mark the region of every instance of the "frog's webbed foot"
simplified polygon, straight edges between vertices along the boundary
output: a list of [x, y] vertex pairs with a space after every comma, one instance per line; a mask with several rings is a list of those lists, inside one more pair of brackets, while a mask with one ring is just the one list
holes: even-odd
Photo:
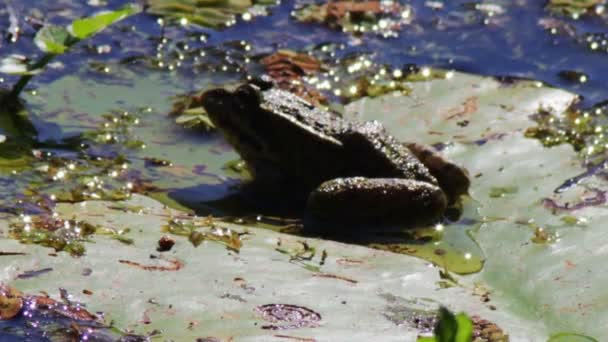
[[461, 195], [468, 193], [470, 182], [468, 171], [464, 168], [446, 159], [437, 152], [433, 147], [418, 143], [406, 143], [405, 146], [428, 168], [430, 172], [437, 180], [440, 186], [446, 193], [451, 203], [455, 202]]
[[426, 224], [439, 221], [447, 206], [447, 199], [443, 191], [437, 186], [426, 182], [409, 179], [391, 178], [375, 178], [352, 177], [348, 178], [339, 178], [324, 182], [315, 190], [311, 193], [308, 199], [308, 207], [314, 215], [324, 219], [341, 222], [370, 222], [381, 223]]

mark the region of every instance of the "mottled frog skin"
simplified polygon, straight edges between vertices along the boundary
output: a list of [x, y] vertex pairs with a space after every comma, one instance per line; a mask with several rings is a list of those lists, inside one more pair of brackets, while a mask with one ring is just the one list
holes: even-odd
[[242, 85], [234, 91], [215, 89], [203, 93], [202, 102], [211, 120], [246, 162], [256, 182], [264, 187], [281, 187], [297, 195], [306, 196], [309, 210], [316, 216], [331, 220], [415, 224], [428, 223], [440, 219], [449, 204], [468, 191], [469, 179], [466, 170], [444, 159], [430, 147], [414, 143], [406, 144], [394, 139], [378, 121], [362, 122], [346, 120], [330, 112], [314, 106], [293, 94], [276, 88], [264, 81]]

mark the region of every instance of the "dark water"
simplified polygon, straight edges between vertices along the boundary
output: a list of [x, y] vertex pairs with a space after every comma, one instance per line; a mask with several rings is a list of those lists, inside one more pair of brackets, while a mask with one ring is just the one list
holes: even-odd
[[[493, 2], [502, 8], [491, 16], [475, 7], [480, 2], [464, 1], [444, 1], [442, 9], [438, 10], [425, 5], [426, 0], [401, 2], [413, 6], [414, 21], [400, 30], [398, 38], [384, 38], [368, 34], [360, 39], [318, 25], [297, 23], [290, 15], [295, 6], [308, 2], [300, 1], [285, 1], [271, 9], [271, 16], [257, 17], [251, 22], [241, 22], [222, 31], [192, 28], [188, 30], [209, 33], [208, 44], [212, 45], [231, 40], [247, 40], [259, 51], [269, 51], [279, 48], [299, 49], [324, 42], [344, 43], [347, 47], [340, 53], [361, 52], [373, 52], [375, 61], [396, 66], [412, 63], [447, 68], [486, 75], [514, 76], [534, 79], [581, 94], [587, 105], [608, 99], [608, 52], [604, 37], [608, 32], [608, 19], [604, 16], [587, 16], [577, 20], [562, 16], [555, 16], [544, 9], [544, 1], [526, 0]], [[39, 8], [47, 21], [58, 24], [66, 24], [72, 18], [96, 12], [100, 8], [69, 1], [48, 2], [3, 0], [0, 4], [0, 29], [6, 37], [9, 21], [5, 6], [9, 5], [17, 16], [32, 14], [32, 8]], [[94, 39], [90, 44], [139, 45], [142, 53], [148, 47], [153, 54], [154, 44], [134, 36], [122, 37], [109, 30]], [[119, 26], [133, 25], [136, 31], [155, 36], [161, 33], [154, 17], [141, 14], [124, 22]], [[28, 55], [36, 50], [28, 40], [22, 38], [16, 45], [4, 40], [0, 49], [2, 55], [16, 53]], [[565, 70], [580, 72], [588, 75], [588, 82], [580, 83], [558, 75]], [[67, 65], [79, 63], [79, 51], [61, 59]], [[551, 20], [560, 22], [562, 28], [552, 35], [546, 27]], [[591, 50], [586, 34], [596, 34], [598, 49]], [[113, 49], [112, 53], [99, 57], [100, 60], [112, 58], [124, 53], [119, 49]], [[55, 71], [37, 78], [40, 83], [54, 77], [62, 71]], [[128, 1], [110, 0], [107, 7], [114, 8]], [[25, 35], [29, 34], [28, 25], [24, 23]], [[62, 72], [70, 72], [67, 67]]]

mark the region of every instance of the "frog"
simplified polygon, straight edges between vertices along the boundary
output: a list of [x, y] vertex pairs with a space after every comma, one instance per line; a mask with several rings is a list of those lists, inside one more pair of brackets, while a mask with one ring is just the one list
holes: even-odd
[[261, 189], [272, 190], [302, 198], [307, 211], [314, 217], [327, 221], [409, 225], [413, 226], [438, 222], [442, 219], [447, 208], [468, 192], [470, 180], [466, 169], [444, 158], [433, 147], [417, 143], [398, 141], [379, 121], [365, 121], [349, 120], [278, 87], [271, 82], [258, 80], [245, 83], [232, 90], [217, 88], [204, 92], [199, 99], [210, 120], [245, 162], [255, 184]]

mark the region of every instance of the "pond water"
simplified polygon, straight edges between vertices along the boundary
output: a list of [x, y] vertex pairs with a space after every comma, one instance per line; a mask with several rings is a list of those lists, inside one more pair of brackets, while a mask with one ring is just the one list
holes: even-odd
[[[18, 158], [3, 158], [0, 197], [3, 213], [30, 215], [46, 214], [58, 202], [77, 202], [90, 199], [121, 200], [133, 193], [146, 193], [166, 204], [203, 215], [239, 217], [257, 215], [260, 209], [232, 199], [247, 174], [234, 163], [239, 157], [218, 133], [200, 127], [184, 128], [169, 112], [189, 95], [214, 86], [233, 85], [271, 70], [261, 59], [280, 50], [307, 52], [323, 64], [317, 76], [298, 78], [310, 89], [318, 89], [320, 96], [308, 94], [339, 112], [348, 113], [347, 104], [366, 95], [347, 91], [360, 85], [361, 75], [368, 77], [387, 74], [395, 79], [418, 70], [453, 70], [495, 77], [506, 85], [520, 78], [535, 80], [576, 93], [581, 97], [580, 107], [588, 107], [608, 100], [608, 18], [599, 5], [592, 9], [599, 14], [584, 15], [580, 18], [551, 12], [540, 1], [528, 0], [484, 2], [420, 1], [384, 2], [383, 6], [397, 6], [387, 18], [370, 24], [381, 26], [374, 32], [353, 33], [323, 24], [298, 22], [310, 1], [283, 1], [275, 5], [256, 7], [231, 25], [221, 29], [204, 28], [191, 23], [161, 19], [144, 11], [114, 25], [54, 59], [44, 72], [35, 76], [21, 97], [38, 134], [28, 149], [35, 148], [35, 156], [17, 153]], [[343, 240], [422, 257], [455, 273], [466, 274], [479, 271], [484, 264], [485, 254], [469, 236], [484, 220], [476, 210], [478, 204], [468, 198], [461, 219], [446, 223], [448, 230], [438, 238], [435, 226], [411, 235], [394, 237], [388, 236], [360, 242], [357, 237]], [[15, 54], [36, 58], [40, 54], [32, 39], [40, 23], [67, 25], [73, 20], [106, 9], [114, 9], [131, 2], [115, 0], [79, 2], [62, 0], [50, 2], [1, 0], [0, 5], [0, 58]], [[285, 224], [276, 224], [275, 211], [267, 211], [261, 225], [275, 230], [283, 229]], [[0, 75], [0, 87], [10, 88], [17, 76]], [[36, 238], [23, 232], [19, 240], [31, 242]], [[85, 137], [86, 145], [72, 144], [75, 137]], [[513, 189], [496, 189], [498, 198]], [[280, 214], [292, 219], [300, 217], [301, 213]], [[11, 135], [4, 126], [2, 134]], [[65, 250], [78, 255], [78, 250]]]

